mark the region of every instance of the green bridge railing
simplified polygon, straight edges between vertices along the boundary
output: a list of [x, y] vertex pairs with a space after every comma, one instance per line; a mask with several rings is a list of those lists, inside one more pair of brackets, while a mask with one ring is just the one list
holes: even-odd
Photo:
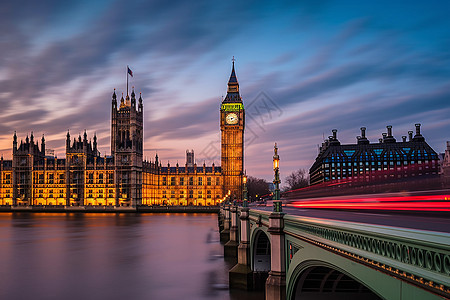
[[[285, 224], [284, 230], [285, 234], [311, 243], [368, 266], [436, 293], [445, 297], [450, 297], [450, 234], [444, 233], [377, 225], [295, 216], [286, 214], [284, 218]], [[250, 210], [250, 220], [261, 226], [268, 226], [268, 220], [269, 212], [260, 210]], [[299, 249], [292, 244], [285, 247], [287, 262], [286, 271], [289, 267], [290, 259]]]

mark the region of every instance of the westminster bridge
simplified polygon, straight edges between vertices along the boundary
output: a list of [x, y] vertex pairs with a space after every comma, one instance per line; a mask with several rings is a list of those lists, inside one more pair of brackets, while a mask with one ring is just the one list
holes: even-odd
[[220, 238], [224, 245], [225, 258], [237, 258], [237, 263], [229, 272], [230, 289], [265, 289], [266, 299], [347, 299], [448, 299], [450, 295], [450, 224], [447, 218], [428, 218], [417, 215], [393, 215], [335, 211], [323, 211], [283, 207], [283, 212], [274, 212], [270, 206], [248, 208], [231, 205], [223, 205], [219, 213]]

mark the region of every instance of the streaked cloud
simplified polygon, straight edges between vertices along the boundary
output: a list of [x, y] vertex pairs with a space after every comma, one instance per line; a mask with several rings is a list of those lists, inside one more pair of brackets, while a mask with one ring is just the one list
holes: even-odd
[[90, 137], [97, 132], [101, 154], [109, 154], [110, 100], [114, 87], [120, 95], [125, 89], [125, 67], [130, 64], [136, 76], [129, 80], [137, 93], [142, 92], [145, 112], [145, 156], [153, 156], [157, 152], [161, 160], [184, 163], [185, 149], [194, 149], [198, 155], [210, 144], [218, 142], [220, 97], [225, 95], [233, 55], [237, 57], [236, 67], [244, 103], [248, 106], [264, 90], [283, 112], [267, 119], [263, 126], [255, 119], [247, 118], [247, 136], [252, 138], [246, 149], [245, 163], [249, 174], [270, 179], [273, 142], [279, 142], [283, 174], [287, 174], [298, 168], [309, 168], [317, 153], [317, 147], [333, 128], [339, 128], [339, 137], [343, 143], [353, 143], [361, 126], [367, 126], [370, 140], [375, 141], [386, 126], [392, 124], [398, 139], [417, 122], [422, 123], [426, 139], [435, 150], [443, 151], [450, 127], [448, 120], [450, 89], [450, 21], [447, 15], [450, 5], [447, 1], [410, 1], [408, 5], [381, 1], [371, 5], [353, 1], [292, 1], [275, 3], [270, 1], [228, 1], [222, 2], [200, 1], [79, 1], [70, 3], [50, 1], [6, 1], [0, 11], [1, 38], [0, 43], [0, 102], [2, 109], [0, 120], [0, 148], [6, 158], [10, 157], [13, 131], [17, 131], [20, 139], [32, 130], [39, 137], [45, 132], [48, 147], [56, 149], [60, 157], [64, 152], [65, 138], [68, 128], [74, 137], [87, 130]]

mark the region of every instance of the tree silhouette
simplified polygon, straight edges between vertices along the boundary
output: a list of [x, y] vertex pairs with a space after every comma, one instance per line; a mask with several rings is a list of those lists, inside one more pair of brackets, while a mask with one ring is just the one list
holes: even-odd
[[285, 182], [286, 186], [284, 188], [285, 191], [289, 190], [293, 190], [305, 187], [309, 185], [309, 175], [305, 169], [300, 169], [298, 170], [293, 172], [285, 178]]

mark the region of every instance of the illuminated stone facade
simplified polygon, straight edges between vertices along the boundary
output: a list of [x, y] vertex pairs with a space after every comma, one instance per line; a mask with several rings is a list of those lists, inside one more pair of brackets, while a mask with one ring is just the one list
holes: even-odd
[[35, 206], [68, 206], [72, 207], [93, 206], [133, 207], [141, 205], [215, 205], [226, 199], [241, 198], [243, 165], [243, 147], [244, 111], [233, 63], [232, 73], [228, 85], [228, 93], [220, 108], [220, 120], [222, 135], [222, 162], [225, 172], [218, 166], [196, 165], [193, 151], [186, 151], [186, 164], [182, 166], [162, 166], [157, 155], [153, 161], [143, 161], [143, 101], [141, 95], [136, 102], [134, 90], [118, 103], [115, 90], [112, 97], [111, 112], [111, 155], [102, 157], [97, 149], [97, 138], [95, 134], [92, 141], [88, 140], [86, 132], [72, 141], [69, 131], [66, 137], [66, 158], [58, 158], [52, 155], [46, 155], [45, 138], [41, 138], [41, 147], [34, 139], [33, 133], [18, 145], [16, 133], [13, 138], [13, 160], [0, 160], [0, 205]]
[[223, 178], [222, 177], [221, 168], [214, 165], [210, 166], [203, 165], [198, 167], [195, 163], [192, 167], [187, 163], [182, 167], [178, 165], [174, 166], [169, 165], [162, 167], [160, 163], [158, 167], [158, 156], [154, 163], [144, 162], [143, 201], [143, 205], [200, 205], [205, 206], [214, 205], [223, 200], [222, 185]]

